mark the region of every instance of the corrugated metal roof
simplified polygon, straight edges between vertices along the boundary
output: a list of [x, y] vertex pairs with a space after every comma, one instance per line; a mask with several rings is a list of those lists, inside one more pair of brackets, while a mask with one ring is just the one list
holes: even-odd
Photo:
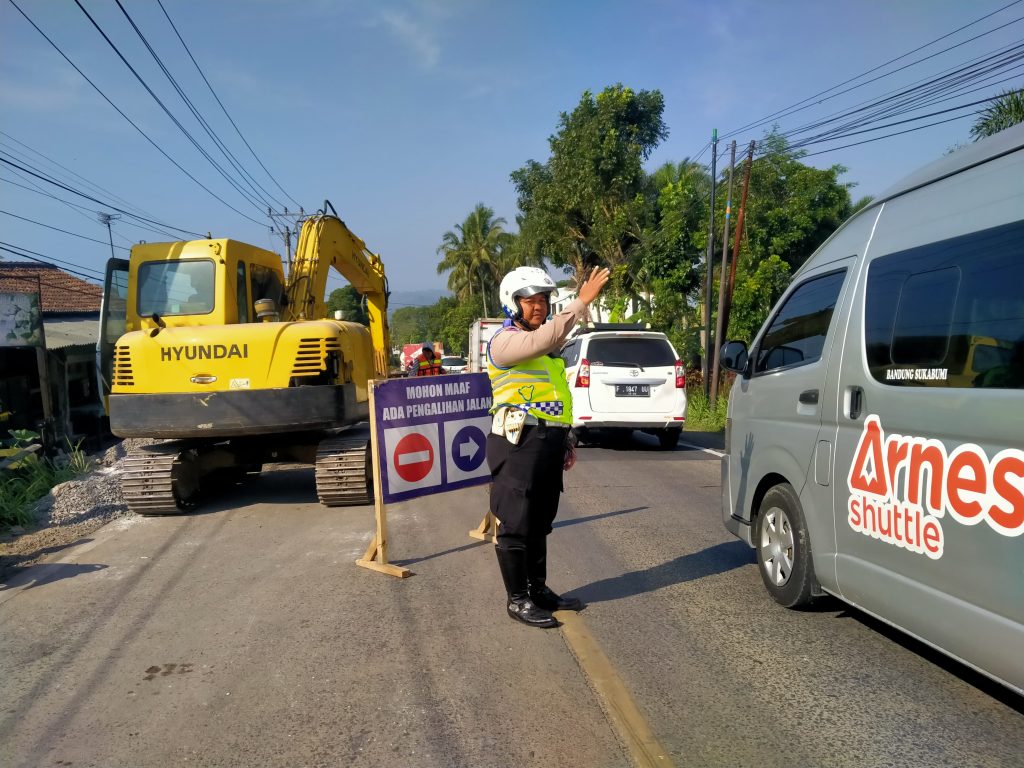
[[98, 340], [99, 330], [99, 323], [98, 318], [82, 319], [50, 319], [44, 317], [44, 328], [46, 347], [50, 350], [82, 345], [95, 347]]

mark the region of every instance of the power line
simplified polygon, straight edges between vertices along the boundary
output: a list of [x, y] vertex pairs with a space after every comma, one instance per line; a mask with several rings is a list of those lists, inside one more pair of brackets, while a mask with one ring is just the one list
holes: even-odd
[[136, 219], [165, 228], [193, 235], [202, 238], [202, 234], [169, 225], [143, 217], [107, 203], [57, 181], [31, 171], [18, 164], [4, 158], [0, 156], [0, 163], [10, 166], [41, 180], [108, 208]]
[[[0, 134], [39, 158], [44, 162], [56, 166], [88, 187], [93, 189], [122, 204], [127, 207], [147, 216], [153, 217], [151, 213], [101, 186], [93, 182], [52, 158], [37, 150], [4, 131], [0, 131]], [[6, 147], [6, 151], [20, 159], [26, 154], [11, 147]], [[4, 142], [0, 142], [0, 146], [5, 146]], [[29, 161], [23, 160], [27, 165]]]
[[[62, 229], [31, 219], [17, 215], [5, 210], [0, 209], [0, 213], [53, 230], [77, 237], [86, 240], [106, 245], [108, 244], [107, 242]], [[121, 250], [131, 250], [122, 246], [112, 246]]]
[[53, 42], [17, 4], [14, 0], [8, 0], [31, 25], [94, 89], [112, 107], [156, 149], [177, 168], [201, 188], [224, 205], [245, 218], [262, 226], [261, 222], [252, 219], [231, 205], [203, 184], [176, 161], [152, 139], [114, 103], [106, 95], [59, 47]]
[[[6, 183], [55, 200], [70, 208], [75, 212], [94, 222], [95, 211], [91, 208], [74, 203], [40, 189], [29, 179], [23, 179], [34, 186], [27, 186], [1, 176], [0, 178]], [[173, 234], [125, 220], [124, 224], [141, 230], [145, 232], [152, 232], [167, 237], [174, 242], [180, 238]], [[117, 232], [118, 237], [130, 244], [134, 244], [131, 239]], [[18, 171], [12, 169], [14, 173], [20, 175]]]
[[[83, 6], [79, 0], [73, 0], [90, 22], [138, 81], [156, 102], [168, 117], [190, 142], [228, 183], [252, 205], [260, 210], [265, 201], [257, 201], [250, 197], [249, 193], [241, 188], [208, 153], [173, 114], [128, 61], [113, 42]], [[235, 209], [242, 216], [257, 224], [262, 223]]]
[[[51, 257], [41, 253], [0, 241], [0, 249], [21, 257], [27, 258], [33, 261], [49, 264], [51, 266], [57, 266], [54, 262], [65, 264], [100, 275], [104, 274], [98, 270], [95, 270], [76, 264]], [[77, 276], [92, 280], [98, 279], [97, 277], [72, 269], [63, 269], [66, 271]], [[35, 257], [43, 257], [41, 258], [35, 258], [30, 254], [34, 254]]]
[[256, 197], [259, 197], [262, 203], [270, 208], [267, 198], [281, 205], [241, 164], [216, 133], [186, 94], [125, 8], [121, 0], [115, 0], [118, 7], [175, 90], [209, 137]]
[[201, 77], [228, 120], [246, 147], [260, 166], [281, 192], [298, 207], [302, 207], [295, 199], [284, 190], [260, 159], [241, 132], [214, 89], [172, 20], [160, 0], [156, 1], [182, 46], [195, 66]]
[[[1024, 0], [1016, 0], [975, 20], [912, 50], [874, 67], [858, 75], [768, 115], [754, 122], [723, 133], [722, 138], [731, 137], [741, 132], [762, 126], [771, 121], [808, 108], [813, 105], [807, 103], [846, 85], [850, 84], [863, 77], [933, 45], [1024, 1]], [[964, 44], [1021, 20], [1019, 18], [1008, 23], [970, 39], [893, 71], [880, 76], [885, 77]], [[834, 94], [814, 103], [818, 104], [842, 94]], [[880, 78], [875, 78], [855, 87], [860, 87]]]

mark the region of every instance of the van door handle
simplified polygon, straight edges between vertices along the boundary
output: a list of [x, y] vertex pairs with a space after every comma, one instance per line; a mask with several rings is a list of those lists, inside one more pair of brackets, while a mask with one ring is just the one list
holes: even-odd
[[848, 415], [851, 420], [855, 420], [859, 418], [863, 409], [864, 399], [864, 391], [862, 387], [858, 386], [848, 387]]
[[818, 403], [819, 397], [819, 390], [814, 389], [812, 390], [807, 390], [801, 393], [798, 399], [801, 404], [814, 405]]

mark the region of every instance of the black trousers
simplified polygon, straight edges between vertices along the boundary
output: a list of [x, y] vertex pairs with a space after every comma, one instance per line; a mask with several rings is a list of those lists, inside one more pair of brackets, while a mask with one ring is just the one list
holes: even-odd
[[493, 482], [490, 495], [490, 511], [500, 522], [497, 533], [497, 547], [505, 549], [523, 548], [531, 541], [542, 540], [551, 532], [563, 486], [563, 467], [568, 430], [542, 425], [524, 425], [520, 442], [513, 446], [504, 436], [489, 434], [487, 442], [486, 455]]

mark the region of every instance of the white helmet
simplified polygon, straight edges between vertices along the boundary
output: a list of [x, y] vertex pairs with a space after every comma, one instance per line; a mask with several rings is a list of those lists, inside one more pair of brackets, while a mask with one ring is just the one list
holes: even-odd
[[517, 299], [531, 296], [542, 293], [550, 294], [557, 290], [554, 282], [544, 270], [536, 267], [518, 267], [510, 272], [502, 279], [499, 289], [499, 297], [505, 314], [514, 320], [522, 320], [522, 313]]

